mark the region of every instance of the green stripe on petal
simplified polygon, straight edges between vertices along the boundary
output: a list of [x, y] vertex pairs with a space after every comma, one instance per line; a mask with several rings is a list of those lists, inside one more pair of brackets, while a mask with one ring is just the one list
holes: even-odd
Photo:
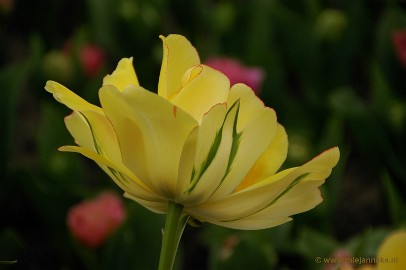
[[[177, 197], [180, 201], [184, 199], [191, 182], [194, 179], [197, 172], [197, 168], [201, 167], [205, 163], [211, 147], [222, 125], [223, 125], [225, 116], [227, 112], [227, 108], [226, 104], [218, 104], [212, 108], [206, 113], [200, 126], [196, 126], [190, 133], [184, 145], [179, 166], [179, 171], [177, 187]], [[226, 163], [223, 163], [224, 168], [219, 168], [225, 170]]]
[[302, 181], [276, 202], [268, 207], [254, 214], [237, 220], [229, 221], [216, 221], [212, 223], [226, 227], [238, 229], [254, 230], [270, 228], [291, 220], [290, 216], [310, 210], [319, 204], [322, 200], [318, 186], [325, 182], [321, 180], [322, 181]]
[[272, 205], [277, 202], [280, 198], [290, 191], [290, 190], [301, 182], [301, 180], [305, 178], [310, 173], [306, 173], [302, 175], [293, 180], [286, 189], [279, 194], [276, 198], [271, 201], [267, 207], [268, 207]]
[[[234, 136], [239, 139], [232, 142], [237, 143], [233, 150], [235, 152], [233, 158], [230, 160], [227, 172], [220, 186], [209, 200], [215, 200], [231, 193], [239, 186], [241, 182], [270, 143], [275, 134], [277, 125], [275, 112], [268, 108], [264, 108], [249, 122], [248, 122], [242, 131], [238, 133], [238, 129], [234, 126]], [[240, 111], [239, 116], [242, 115]]]
[[[238, 117], [239, 103], [237, 100], [226, 113], [221, 125], [216, 132], [216, 136], [212, 140], [208, 142], [204, 133], [199, 136], [198, 140], [203, 146], [210, 142], [211, 143], [210, 148], [202, 161], [198, 163], [195, 163], [190, 180], [190, 184], [185, 193], [191, 196], [181, 202], [184, 204], [196, 204], [206, 199], [212, 195], [222, 182], [227, 172], [229, 166], [232, 162], [232, 158], [231, 153], [233, 146], [238, 148], [238, 136], [236, 136], [235, 127]], [[206, 124], [211, 125], [210, 121], [212, 114], [209, 113], [202, 123], [202, 130]], [[196, 159], [201, 158], [198, 155]]]
[[220, 198], [214, 201], [206, 202], [200, 205], [189, 206], [184, 210], [197, 219], [214, 223], [216, 220], [220, 222], [238, 220], [260, 212], [265, 209], [270, 205], [276, 205], [283, 201], [284, 198], [288, 198], [293, 191], [301, 186], [301, 183], [313, 182], [318, 185], [328, 177], [331, 173], [332, 168], [337, 164], [339, 157], [339, 152], [337, 147], [324, 152], [312, 160], [302, 166], [285, 170], [247, 188], [235, 193]]
[[254, 215], [262, 211], [267, 208], [271, 207], [274, 204], [281, 198], [286, 194], [293, 188], [301, 182], [308, 174], [308, 173], [301, 175], [294, 179], [286, 188], [281, 190], [280, 194], [279, 194], [274, 198], [272, 200], [269, 204], [266, 205], [262, 208], [257, 209], [256, 212], [250, 213], [252, 214], [243, 217], [230, 220], [223, 220], [223, 222], [238, 221], [236, 220], [242, 219], [249, 218]]
[[[194, 189], [204, 173], [205, 173], [215, 158], [219, 150], [221, 144], [223, 139], [223, 133], [224, 127], [228, 128], [226, 127], [233, 115], [232, 125], [235, 127], [237, 121], [239, 102], [235, 102], [227, 113], [223, 123], [219, 130], [217, 131], [209, 151], [203, 163], [193, 168], [192, 174], [191, 176], [189, 189], [186, 191], [189, 195]], [[233, 155], [232, 157], [233, 151], [233, 146], [234, 148], [238, 147], [238, 141], [236, 144], [234, 138], [235, 132], [234, 127], [232, 133], [233, 134], [232, 138], [232, 142], [230, 152], [226, 169], [226, 173], [234, 157]]]
[[68, 130], [74, 139], [76, 144], [80, 146], [86, 147], [95, 151], [93, 137], [91, 133], [90, 128], [88, 122], [83, 116], [83, 114], [79, 112], [74, 111], [69, 115], [64, 118], [64, 120], [65, 124]]

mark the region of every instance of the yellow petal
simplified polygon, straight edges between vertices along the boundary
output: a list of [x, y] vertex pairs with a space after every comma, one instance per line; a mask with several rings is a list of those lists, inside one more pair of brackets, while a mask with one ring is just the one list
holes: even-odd
[[266, 217], [284, 217], [289, 216], [307, 211], [313, 208], [317, 205], [322, 202], [322, 198], [318, 187], [324, 183], [324, 180], [316, 180], [314, 181], [303, 181], [296, 185], [284, 195], [274, 203], [268, 207], [257, 213], [256, 215]]
[[170, 35], [167, 37], [160, 36], [163, 43], [163, 57], [158, 86], [158, 94], [164, 98], [167, 99], [175, 93], [179, 91], [181, 87], [181, 82], [183, 74], [192, 66], [200, 64], [200, 60], [197, 51], [185, 37], [178, 35]]
[[90, 149], [96, 152], [96, 147], [95, 149], [93, 137], [89, 126], [88, 123], [84, 117], [82, 113], [74, 111], [70, 114], [70, 115], [66, 116], [64, 120], [67, 128], [70, 133], [74, 139], [76, 144]]
[[230, 84], [228, 78], [223, 74], [209, 67], [202, 65], [192, 67], [186, 72], [183, 80], [184, 84], [180, 91], [173, 95], [170, 99], [172, 103], [178, 106], [191, 115], [200, 123], [204, 114], [208, 112], [214, 105], [224, 103], [226, 103]]
[[178, 187], [181, 193], [178, 196], [177, 201], [183, 204], [195, 204], [206, 200], [215, 191], [225, 174], [233, 140], [231, 127], [237, 111], [228, 114], [229, 117], [225, 120], [227, 110], [225, 104], [219, 104], [211, 109], [204, 117], [202, 124], [198, 129], [189, 136], [188, 142], [185, 146], [184, 152], [182, 155], [180, 171], [181, 170]]
[[269, 176], [274, 175], [281, 166], [285, 160], [287, 155], [288, 149], [288, 141], [286, 132], [283, 126], [278, 124], [278, 127], [276, 133], [271, 142], [267, 148], [256, 162], [244, 179], [239, 185], [236, 189], [236, 191], [241, 190], [262, 180]]
[[320, 193], [317, 187], [325, 181], [310, 181], [300, 183], [294, 187], [292, 189], [273, 204], [256, 213], [240, 219], [228, 221], [222, 221], [215, 223], [222, 226], [236, 229], [255, 230], [269, 228], [282, 224], [291, 220], [290, 216], [310, 210], [320, 203], [322, 200]]
[[98, 107], [88, 102], [77, 95], [73, 92], [62, 85], [53, 81], [47, 81], [45, 88], [48, 92], [52, 93], [55, 99], [66, 106], [75, 111], [82, 111], [86, 110], [93, 111], [103, 114], [103, 111]]
[[406, 269], [406, 230], [400, 230], [392, 233], [387, 236], [384, 241], [379, 248], [377, 254], [377, 270], [402, 270]]
[[[297, 177], [303, 175], [309, 172], [313, 174], [320, 172], [324, 172], [328, 174], [326, 177], [331, 173], [331, 169], [337, 164], [340, 156], [340, 152], [338, 147], [333, 147], [323, 152], [308, 162], [303, 165], [299, 167], [294, 168], [294, 173], [290, 176]], [[289, 169], [280, 172], [273, 176], [267, 178], [257, 183], [250, 186], [243, 190], [255, 189], [273, 182], [276, 181], [278, 175], [283, 173]], [[309, 175], [302, 180], [310, 179]]]
[[[232, 193], [244, 178], [257, 160], [267, 148], [275, 134], [277, 125], [276, 116], [275, 112], [271, 109], [262, 107], [262, 110], [259, 110], [257, 114], [252, 116], [251, 121], [246, 124], [243, 130], [238, 135], [238, 141], [236, 145], [233, 149], [233, 157], [232, 161], [228, 166], [229, 168], [225, 177], [220, 186], [209, 200], [215, 200]], [[238, 117], [243, 116], [243, 112], [240, 112]]]
[[283, 224], [292, 220], [292, 218], [288, 217], [278, 218], [272, 219], [265, 217], [253, 217], [251, 218], [243, 219], [239, 220], [226, 222], [222, 222], [217, 220], [207, 221], [213, 224], [229, 228], [243, 230], [257, 230], [275, 227]]
[[103, 80], [103, 85], [110, 85], [114, 86], [118, 89], [116, 90], [122, 91], [128, 86], [134, 85], [138, 87], [139, 83], [132, 63], [133, 58], [124, 58], [119, 61], [119, 62], [114, 72], [110, 75], [106, 75]]
[[149, 186], [163, 196], [170, 198], [174, 198], [178, 175], [178, 170], [182, 148], [190, 131], [197, 125], [196, 121], [186, 113], [161, 97], [140, 87], [128, 87], [122, 92], [115, 91], [114, 87], [104, 86], [99, 92], [101, 103], [106, 114], [112, 123], [118, 139], [122, 156], [123, 162], [132, 172]]
[[256, 213], [240, 219], [228, 221], [214, 221], [213, 223], [226, 227], [238, 229], [255, 230], [274, 227], [291, 220], [290, 216], [310, 210], [320, 203], [322, 200], [320, 193], [317, 187], [325, 181], [308, 181], [300, 183], [294, 187], [292, 189], [273, 204]]
[[[329, 176], [333, 167], [337, 164], [339, 157], [339, 151], [337, 147], [324, 152], [312, 160], [300, 167], [288, 169], [270, 177], [260, 182], [238, 192], [212, 202], [208, 202], [198, 206], [192, 207], [188, 210], [196, 218], [212, 222], [217, 219], [220, 222], [235, 221], [241, 219], [247, 218], [275, 204], [286, 196], [297, 186], [301, 183], [311, 181], [315, 181], [312, 185], [318, 185]], [[288, 215], [290, 212], [285, 209]], [[297, 210], [297, 207], [292, 210]]]
[[94, 161], [110, 176], [119, 187], [125, 191], [130, 193], [142, 199], [147, 200], [162, 200], [163, 198], [158, 195], [151, 190], [130, 171], [125, 167], [120, 164], [114, 164], [102, 156], [92, 150], [85, 147], [75, 146], [64, 146], [59, 148], [60, 151], [70, 152], [74, 152], [79, 153], [88, 158]]
[[186, 211], [196, 218], [203, 221], [207, 221], [211, 223], [231, 221], [241, 219], [250, 216], [263, 209], [276, 198], [285, 190], [286, 190], [294, 179], [278, 179], [282, 181], [276, 181], [265, 186], [259, 189], [256, 189], [249, 192], [241, 192], [229, 195], [216, 201], [202, 203], [201, 205], [191, 206], [184, 209]]
[[230, 107], [236, 100], [240, 100], [240, 113], [237, 125], [237, 132], [239, 132], [250, 122], [255, 118], [257, 114], [261, 113], [265, 106], [263, 102], [259, 99], [251, 88], [244, 84], [236, 84], [231, 87], [229, 93], [227, 103]]
[[76, 143], [81, 146], [88, 148], [102, 155], [112, 162], [115, 163], [122, 163], [121, 155], [116, 135], [110, 122], [106, 116], [90, 111], [85, 111], [81, 112], [75, 112], [65, 118], [65, 123], [69, 131], [74, 138]]
[[128, 192], [125, 192], [123, 196], [134, 201], [138, 203], [153, 212], [159, 214], [164, 214], [167, 212], [168, 204], [168, 200], [160, 199], [150, 200], [146, 200], [142, 199], [138, 196], [132, 194]]
[[[278, 128], [275, 111], [265, 107], [263, 103], [248, 86], [241, 84], [236, 84], [230, 90], [227, 102], [229, 106], [238, 100], [240, 104], [236, 132], [239, 134], [238, 145], [235, 149], [235, 157], [228, 173], [222, 184], [210, 200], [215, 200], [229, 194], [237, 187], [247, 174], [253, 165], [264, 152], [268, 148], [272, 145], [272, 141]], [[278, 152], [273, 152], [270, 158], [267, 162], [272, 164], [274, 159], [279, 160]]]

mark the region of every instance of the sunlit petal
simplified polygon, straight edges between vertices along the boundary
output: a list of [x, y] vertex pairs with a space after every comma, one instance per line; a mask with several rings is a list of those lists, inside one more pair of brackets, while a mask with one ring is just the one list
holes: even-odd
[[273, 175], [279, 169], [286, 158], [288, 149], [288, 144], [287, 135], [285, 130], [282, 125], [278, 125], [276, 133], [271, 142], [267, 148], [262, 154], [240, 184], [239, 185], [236, 190], [238, 191], [256, 183], [264, 179], [269, 176]]
[[47, 81], [45, 88], [48, 92], [52, 93], [55, 99], [59, 102], [65, 105], [71, 109], [75, 111], [82, 111], [86, 110], [93, 111], [103, 114], [102, 109], [86, 101], [64, 86], [60, 84], [53, 81]]
[[[267, 148], [275, 134], [277, 125], [275, 112], [272, 110], [263, 108], [253, 117], [251, 122], [247, 123], [243, 130], [239, 133], [237, 132], [238, 141], [233, 149], [232, 158], [229, 163], [227, 173], [222, 183], [210, 199], [210, 201], [223, 197], [234, 191], [250, 170], [256, 161]], [[242, 112], [238, 114], [241, 116]]]
[[234, 229], [247, 230], [257, 230], [266, 228], [270, 228], [281, 225], [292, 220], [292, 218], [288, 217], [277, 218], [273, 218], [263, 215], [265, 216], [251, 216], [244, 219], [237, 220], [233, 221], [221, 222], [223, 221], [214, 220], [206, 221], [213, 224]]
[[122, 163], [121, 155], [116, 135], [110, 122], [106, 116], [90, 111], [85, 111], [81, 112], [73, 112], [72, 114], [65, 118], [65, 123], [69, 131], [74, 138], [76, 143], [81, 146], [83, 146], [93, 150], [114, 163]]
[[196, 125], [196, 121], [180, 109], [161, 97], [140, 87], [130, 87], [125, 89], [122, 93], [117, 91], [112, 87], [104, 86], [99, 93], [101, 102], [106, 114], [112, 123], [117, 135], [124, 164], [136, 175], [160, 194], [165, 196], [174, 198], [175, 190], [177, 182], [179, 161], [184, 143], [189, 133]]
[[[193, 165], [193, 168], [181, 168], [181, 170], [188, 169], [191, 173], [188, 175], [184, 173], [179, 175], [185, 177], [179, 180], [183, 191], [178, 199], [183, 204], [194, 204], [206, 200], [208, 196], [213, 193], [221, 181], [226, 171], [232, 144], [232, 132], [230, 125], [232, 126], [236, 113], [236, 109], [225, 121], [224, 118], [227, 113], [226, 104], [221, 104], [212, 108], [205, 116], [197, 134], [192, 134], [195, 140], [194, 144], [195, 149], [185, 149], [185, 151], [193, 151], [195, 154], [188, 166]], [[185, 165], [187, 161], [184, 159], [191, 155], [182, 155], [181, 165]]]
[[254, 91], [244, 84], [237, 84], [232, 86], [229, 92], [227, 103], [231, 105], [237, 100], [240, 100], [240, 113], [237, 126], [237, 131], [239, 132], [250, 122], [255, 118], [257, 114], [261, 113], [261, 112], [265, 107], [264, 103], [255, 95]]
[[214, 105], [224, 103], [226, 103], [229, 89], [229, 80], [225, 75], [215, 70], [203, 65], [199, 65], [193, 67], [186, 72], [183, 78], [183, 84], [180, 91], [170, 97], [172, 103], [178, 106], [191, 115], [199, 122], [201, 122], [203, 115], [209, 111]]
[[125, 192], [124, 195], [125, 197], [134, 201], [138, 203], [153, 212], [159, 214], [163, 214], [167, 211], [168, 205], [168, 203], [166, 199], [165, 199], [146, 200], [141, 198], [135, 194], [132, 194], [128, 192]]
[[134, 70], [132, 62], [133, 58], [124, 58], [118, 63], [117, 67], [114, 72], [110, 75], [106, 75], [103, 80], [103, 85], [110, 85], [115, 86], [117, 90], [122, 91], [128, 86], [134, 85], [137, 86], [139, 85], [138, 79]]
[[159, 78], [158, 91], [158, 95], [159, 95], [167, 99], [180, 90], [183, 74], [192, 66], [200, 64], [200, 59], [196, 50], [185, 37], [178, 35], [173, 35], [173, 34], [166, 37], [160, 36], [163, 43], [163, 56], [161, 69]]
[[233, 221], [247, 217], [259, 212], [274, 204], [290, 192], [301, 183], [309, 181], [321, 181], [327, 178], [330, 174], [333, 167], [337, 164], [339, 157], [339, 152], [337, 147], [324, 152], [312, 160], [300, 167], [288, 169], [270, 177], [260, 182], [240, 191], [224, 197], [216, 201], [206, 203], [189, 209], [193, 216], [205, 220], [213, 220], [217, 219], [222, 222], [229, 221]]

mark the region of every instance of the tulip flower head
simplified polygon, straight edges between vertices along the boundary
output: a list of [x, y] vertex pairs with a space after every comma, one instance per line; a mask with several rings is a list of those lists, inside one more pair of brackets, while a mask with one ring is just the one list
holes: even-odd
[[[168, 213], [167, 221], [170, 228], [177, 225], [173, 220], [181, 217], [193, 223], [207, 222], [225, 227], [248, 230], [269, 228], [290, 221], [292, 215], [306, 211], [316, 206], [322, 200], [318, 188], [330, 174], [339, 159], [339, 151], [337, 147], [329, 149], [303, 165], [283, 170], [278, 172], [287, 155], [288, 142], [285, 130], [277, 121], [275, 111], [264, 104], [246, 84], [235, 84], [230, 89], [230, 81], [224, 74], [201, 63], [197, 52], [187, 39], [179, 35], [161, 36], [163, 44], [163, 59], [156, 93], [146, 90], [140, 85], [132, 64], [132, 58], [121, 59], [113, 73], [104, 77], [103, 84], [99, 91], [100, 107], [87, 102], [65, 87], [53, 81], [48, 81], [45, 88], [54, 95], [55, 99], [72, 109], [73, 113], [65, 118], [66, 125], [77, 145], [60, 147], [60, 151], [77, 152], [95, 161], [115, 182], [123, 190], [126, 197], [157, 213]], [[167, 235], [165, 226], [163, 245], [179, 242], [164, 239]], [[181, 234], [182, 229], [177, 228], [174, 233]], [[170, 269], [164, 263], [161, 269]], [[177, 218], [168, 218], [174, 213]]]
[[383, 242], [380, 246], [377, 252], [377, 270], [397, 270], [406, 269], [406, 230], [399, 230], [391, 233], [385, 238]]
[[125, 219], [126, 215], [123, 204], [119, 197], [113, 193], [109, 192], [104, 192], [94, 199], [82, 202], [73, 206], [68, 212], [67, 223], [70, 230], [74, 237], [80, 242], [89, 247], [94, 248], [98, 247], [122, 224]]

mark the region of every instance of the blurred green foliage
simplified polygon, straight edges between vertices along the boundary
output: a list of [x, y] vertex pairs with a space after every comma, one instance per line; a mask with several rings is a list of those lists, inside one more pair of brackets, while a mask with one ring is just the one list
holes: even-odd
[[[196, 229], [187, 227], [176, 264], [177, 269], [320, 269], [324, 266], [314, 262], [316, 256], [327, 257], [338, 249], [345, 248], [355, 256], [373, 256], [380, 242], [389, 231], [406, 225], [406, 69], [396, 53], [392, 37], [393, 33], [406, 28], [406, 5], [404, 1], [354, 0], [343, 1], [335, 0], [189, 0], [157, 0], [17, 1], [0, 1], [0, 151], [0, 261], [18, 260], [16, 264], [0, 265], [0, 269], [156, 269], [160, 246], [163, 217], [151, 213], [127, 199], [128, 220], [101, 248], [92, 250], [82, 246], [71, 237], [66, 226], [66, 214], [70, 206], [104, 189], [119, 189], [93, 164], [79, 156], [57, 152], [58, 146], [73, 143], [63, 123], [63, 117], [70, 113], [64, 106], [59, 106], [43, 88], [47, 79], [57, 80], [97, 105], [97, 92], [103, 75], [111, 72], [120, 58], [132, 56], [141, 84], [152, 91], [156, 89], [162, 52], [158, 36], [173, 33], [183, 34], [195, 45], [203, 61], [212, 56], [230, 56], [248, 65], [259, 66], [267, 72], [260, 95], [266, 104], [276, 110], [279, 120], [287, 129], [291, 141], [287, 165], [299, 165], [326, 148], [339, 145], [342, 155], [340, 163], [321, 190], [325, 201], [314, 210], [294, 217], [292, 222], [273, 229], [252, 232], [236, 231], [209, 225]], [[105, 51], [105, 62], [94, 77], [87, 76], [81, 65], [81, 49], [87, 44], [95, 44]]]

